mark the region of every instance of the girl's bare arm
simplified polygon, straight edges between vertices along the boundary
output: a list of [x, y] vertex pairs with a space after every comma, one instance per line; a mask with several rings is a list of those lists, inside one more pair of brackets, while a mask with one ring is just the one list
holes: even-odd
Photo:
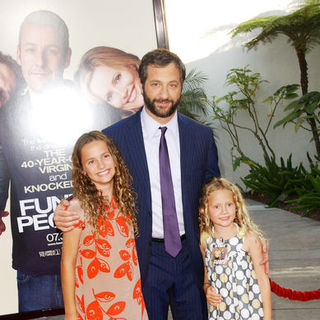
[[252, 260], [254, 268], [257, 278], [261, 293], [263, 305], [264, 316], [264, 320], [272, 320], [272, 304], [270, 284], [268, 275], [265, 272], [264, 266], [260, 262], [262, 261], [263, 257], [262, 244], [260, 238], [256, 235], [250, 232], [245, 239], [244, 245], [244, 249], [247, 250]]
[[203, 259], [204, 265], [204, 282], [203, 287], [206, 297], [207, 300], [209, 304], [215, 307], [222, 301], [222, 297], [221, 295], [216, 293], [215, 288], [212, 286], [211, 285], [208, 279], [207, 272], [205, 264], [205, 244], [201, 242], [200, 247]]
[[62, 288], [64, 301], [65, 311], [65, 320], [74, 320], [78, 319], [76, 310], [75, 297], [75, 274], [76, 260], [81, 230], [80, 228], [74, 228], [72, 231], [64, 232], [63, 237], [62, 257], [61, 262], [61, 270]]

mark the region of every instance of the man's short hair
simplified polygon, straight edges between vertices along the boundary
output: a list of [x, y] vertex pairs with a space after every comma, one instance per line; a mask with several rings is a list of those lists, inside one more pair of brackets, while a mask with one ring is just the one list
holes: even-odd
[[69, 48], [69, 33], [68, 28], [66, 24], [62, 18], [56, 14], [50, 11], [44, 10], [38, 10], [40, 11], [35, 11], [26, 16], [20, 27], [19, 34], [19, 46], [21, 45], [21, 41], [22, 33], [24, 26], [29, 24], [33, 25], [42, 26], [48, 26], [53, 28], [56, 32], [62, 43], [63, 52], [66, 54]]
[[142, 85], [144, 86], [145, 82], [147, 78], [147, 67], [150, 65], [160, 66], [164, 67], [173, 62], [177, 66], [178, 70], [179, 68], [181, 84], [184, 81], [186, 72], [185, 67], [185, 66], [179, 57], [174, 53], [173, 53], [166, 49], [158, 49], [151, 51], [144, 55], [141, 61], [139, 68], [139, 74]]

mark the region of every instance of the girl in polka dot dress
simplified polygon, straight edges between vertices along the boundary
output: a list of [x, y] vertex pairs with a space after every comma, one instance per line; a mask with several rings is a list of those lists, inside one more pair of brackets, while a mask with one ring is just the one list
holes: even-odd
[[242, 196], [238, 188], [224, 178], [214, 178], [204, 186], [200, 202], [200, 216], [201, 246], [205, 267], [204, 289], [208, 303], [209, 311], [209, 320], [216, 319], [230, 319], [234, 320], [241, 319], [248, 319], [252, 320], [263, 319], [267, 320], [272, 319], [271, 293], [268, 275], [264, 272], [264, 266], [259, 263], [263, 260], [261, 240], [262, 233], [250, 218]]

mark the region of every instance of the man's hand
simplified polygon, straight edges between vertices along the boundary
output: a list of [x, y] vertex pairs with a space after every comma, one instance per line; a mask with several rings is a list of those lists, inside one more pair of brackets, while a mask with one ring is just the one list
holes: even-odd
[[206, 291], [206, 298], [208, 302], [211, 306], [217, 307], [222, 301], [223, 300], [221, 295], [216, 293], [216, 292], [214, 288], [215, 287], [209, 286]]
[[2, 219], [3, 218], [9, 215], [9, 212], [5, 211], [0, 211], [0, 236], [6, 229], [6, 227]]
[[62, 200], [54, 212], [54, 221], [56, 225], [60, 230], [64, 232], [72, 230], [77, 223], [79, 222], [79, 218], [80, 218], [79, 214], [75, 212], [67, 211], [66, 210], [70, 203], [68, 200]]
[[261, 239], [263, 255], [263, 260], [259, 263], [262, 265], [264, 265], [265, 272], [268, 276], [269, 272], [269, 264], [268, 247], [268, 242], [265, 238]]

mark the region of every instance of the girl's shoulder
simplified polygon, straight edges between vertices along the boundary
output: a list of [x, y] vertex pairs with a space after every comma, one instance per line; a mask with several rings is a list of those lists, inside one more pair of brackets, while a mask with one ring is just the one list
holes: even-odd
[[202, 252], [206, 252], [205, 251], [207, 248], [208, 241], [211, 237], [212, 238], [210, 234], [208, 232], [204, 231], [202, 233], [201, 231], [200, 238], [200, 248]]
[[200, 237], [200, 241], [201, 243], [205, 243], [208, 239], [208, 238], [212, 236], [208, 233], [209, 232], [204, 231], [202, 233], [201, 231]]
[[203, 245], [205, 246], [210, 238], [211, 240], [212, 238], [212, 234], [211, 236], [208, 232], [204, 231], [202, 233], [201, 231], [200, 238], [200, 243], [201, 247]]

